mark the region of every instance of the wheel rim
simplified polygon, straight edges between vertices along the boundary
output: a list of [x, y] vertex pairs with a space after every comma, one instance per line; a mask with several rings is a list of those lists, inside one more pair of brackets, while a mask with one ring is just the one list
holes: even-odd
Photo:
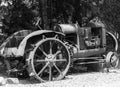
[[106, 57], [106, 59], [107, 67], [112, 68], [117, 68], [119, 64], [119, 60], [118, 55], [114, 52], [109, 52]]
[[110, 61], [111, 67], [117, 68], [119, 63], [119, 59], [117, 55], [118, 54], [113, 53], [111, 56]]
[[32, 68], [36, 78], [41, 81], [46, 82], [44, 81], [58, 80], [63, 79], [66, 74], [69, 68], [70, 64], [70, 57], [69, 52], [66, 47], [60, 40], [52, 38], [48, 38], [48, 39], [43, 40], [37, 43], [35, 49], [33, 51], [31, 59], [32, 57], [31, 65], [32, 63]]

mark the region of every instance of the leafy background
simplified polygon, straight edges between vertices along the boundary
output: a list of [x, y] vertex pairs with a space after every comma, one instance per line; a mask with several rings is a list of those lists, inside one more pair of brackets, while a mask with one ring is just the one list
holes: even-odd
[[[32, 21], [33, 21], [35, 17], [37, 17], [41, 8], [39, 5], [41, 0], [1, 0], [0, 3], [7, 3], [4, 5], [0, 4], [0, 20], [3, 25], [4, 25], [3, 29], [5, 30], [3, 31], [6, 31], [11, 34], [11, 33], [16, 31], [17, 28], [17, 30], [22, 29], [24, 28], [25, 30], [26, 28], [29, 29], [35, 27]], [[83, 1], [87, 3], [86, 8], [88, 4], [88, 9], [89, 7], [91, 8], [90, 11], [94, 14], [100, 17], [102, 21], [104, 21], [105, 24], [109, 30], [118, 32], [120, 35], [120, 28], [119, 30], [120, 26], [120, 0], [81, 0], [79, 1]], [[36, 8], [38, 8], [37, 12], [36, 10], [35, 12]]]

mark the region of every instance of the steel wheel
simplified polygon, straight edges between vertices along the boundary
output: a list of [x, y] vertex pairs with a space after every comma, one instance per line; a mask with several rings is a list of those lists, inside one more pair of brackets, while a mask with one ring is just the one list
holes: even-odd
[[42, 40], [36, 44], [36, 46], [32, 52], [31, 52], [29, 57], [30, 57], [31, 60], [30, 63], [31, 64], [30, 67], [32, 69], [32, 73], [33, 72], [35, 77], [39, 80], [43, 82], [48, 81], [55, 80], [59, 80], [65, 77], [66, 74], [69, 68], [70, 64], [70, 55], [68, 50], [64, 44], [64, 43], [57, 39], [53, 38], [48, 38], [43, 40]]
[[106, 57], [106, 67], [109, 68], [118, 68], [119, 63], [119, 59], [117, 53], [113, 52], [108, 52], [107, 56]]

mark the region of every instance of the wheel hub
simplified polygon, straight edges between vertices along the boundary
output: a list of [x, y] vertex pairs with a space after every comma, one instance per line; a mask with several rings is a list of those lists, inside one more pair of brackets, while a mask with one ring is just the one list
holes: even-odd
[[47, 61], [51, 64], [53, 64], [55, 60], [55, 59], [54, 55], [50, 54], [44, 59]]
[[117, 57], [116, 56], [112, 56], [114, 57], [111, 57], [111, 63], [113, 63], [117, 61]]
[[111, 65], [109, 66], [116, 68], [117, 67], [119, 63], [119, 59], [116, 53], [114, 52], [109, 52], [107, 55], [106, 60], [107, 66]]
[[117, 56], [113, 55], [115, 56], [112, 56], [110, 62], [112, 65], [112, 66], [116, 66], [118, 62], [118, 60]]
[[53, 59], [53, 55], [51, 54], [49, 54], [47, 58], [48, 59]]

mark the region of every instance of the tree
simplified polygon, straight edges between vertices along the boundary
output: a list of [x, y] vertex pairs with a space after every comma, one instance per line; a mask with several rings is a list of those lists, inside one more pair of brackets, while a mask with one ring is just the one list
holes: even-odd
[[[11, 5], [9, 4], [6, 6], [3, 7], [6, 8], [8, 12], [5, 14], [3, 14], [4, 18], [3, 20], [4, 28], [5, 29], [3, 29], [5, 33], [10, 34], [11, 34], [19, 30], [26, 29], [32, 29], [34, 30], [36, 28], [34, 24], [34, 20], [36, 16], [37, 17], [39, 13], [38, 9], [37, 8], [38, 6], [36, 1], [34, 0], [11, 0], [12, 4]], [[9, 1], [6, 2], [9, 3]]]
[[107, 28], [108, 26], [110, 30], [114, 30], [118, 32], [119, 32], [120, 35], [120, 29], [119, 31], [120, 25], [120, 9], [119, 11], [120, 7], [120, 1], [118, 0], [105, 0], [102, 6], [101, 7], [101, 12], [102, 18], [105, 22], [107, 24]]
[[[4, 6], [0, 5], [0, 9], [3, 9], [1, 10], [0, 11], [0, 18], [2, 19], [4, 18], [3, 22], [4, 24], [4, 31], [10, 34], [20, 29], [34, 29], [36, 28], [34, 24], [35, 19], [40, 16], [42, 19], [42, 23], [41, 25], [43, 29], [48, 29], [44, 27], [51, 25], [51, 23], [49, 23], [49, 19], [51, 21], [59, 20], [62, 21], [63, 18], [63, 21], [68, 22], [69, 19], [70, 19], [71, 22], [71, 18], [70, 18], [66, 18], [71, 16], [73, 18], [72, 21], [74, 23], [77, 21], [81, 23], [82, 19], [85, 16], [87, 16], [89, 20], [88, 21], [88, 22], [93, 18], [96, 16], [100, 17], [105, 23], [110, 30], [115, 30], [119, 32], [120, 32], [119, 28], [120, 28], [120, 7], [120, 1], [118, 0], [3, 0], [1, 1], [3, 2], [8, 4], [2, 5]], [[45, 6], [44, 1], [47, 1], [46, 5], [48, 5], [49, 6]], [[49, 10], [47, 12], [43, 11], [45, 10]], [[52, 5], [54, 6], [52, 7], [48, 7]], [[81, 4], [82, 2], [82, 6]], [[57, 5], [54, 5], [55, 4]], [[81, 20], [78, 20], [79, 19]]]

